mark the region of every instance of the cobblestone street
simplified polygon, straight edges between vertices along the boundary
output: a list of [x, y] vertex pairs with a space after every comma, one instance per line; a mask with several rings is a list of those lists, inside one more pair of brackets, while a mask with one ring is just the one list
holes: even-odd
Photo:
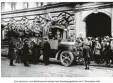
[[30, 67], [24, 67], [24, 66], [21, 62], [20, 64], [16, 63], [14, 64], [17, 66], [11, 67], [13, 66], [9, 66], [9, 60], [5, 57], [1, 57], [1, 76], [4, 77], [113, 77], [113, 65], [110, 66], [112, 67], [106, 67], [101, 65], [99, 66], [96, 64], [92, 62], [90, 68], [90, 70], [86, 70], [84, 69], [84, 65], [73, 65], [69, 67], [65, 67], [61, 65], [60, 64], [60, 63], [55, 61], [51, 61], [50, 65], [46, 66], [42, 63], [39, 63], [36, 65], [31, 64]]

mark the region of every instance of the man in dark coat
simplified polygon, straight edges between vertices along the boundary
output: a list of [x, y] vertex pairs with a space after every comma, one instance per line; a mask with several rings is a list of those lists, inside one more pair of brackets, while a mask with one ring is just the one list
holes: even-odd
[[95, 44], [96, 44], [94, 39], [92, 39], [92, 43], [91, 54], [91, 59], [94, 60], [95, 56], [94, 58], [94, 54], [93, 51], [94, 53]]
[[41, 55], [39, 46], [33, 41], [32, 40], [33, 45], [32, 50], [33, 61], [36, 65], [39, 61], [39, 59]]
[[45, 40], [43, 48], [43, 58], [45, 65], [48, 65], [49, 63], [50, 49], [51, 49], [49, 42], [48, 43], [47, 38], [45, 38]]
[[110, 45], [109, 41], [106, 41], [106, 44], [104, 52], [104, 56], [106, 63], [107, 66], [110, 66]]
[[29, 59], [29, 48], [28, 41], [27, 38], [24, 42], [23, 51], [23, 61], [24, 59], [23, 63], [24, 61], [24, 66], [28, 66], [29, 68], [29, 63], [28, 65]]
[[86, 68], [84, 69], [89, 69], [89, 65], [90, 61], [91, 50], [89, 45], [88, 42], [85, 42], [83, 48], [83, 55], [85, 62], [85, 63]]
[[12, 36], [10, 43], [9, 41], [9, 56], [10, 62], [10, 66], [15, 66], [13, 63], [13, 61], [15, 57], [15, 49], [14, 40]]

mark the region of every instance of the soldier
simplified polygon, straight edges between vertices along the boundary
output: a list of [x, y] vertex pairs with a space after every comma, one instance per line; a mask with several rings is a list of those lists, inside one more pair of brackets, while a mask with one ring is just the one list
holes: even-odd
[[106, 65], [109, 66], [110, 66], [110, 43], [107, 39], [106, 44], [104, 52], [104, 56], [106, 57], [104, 57], [106, 62]]
[[33, 45], [32, 50], [33, 61], [36, 65], [39, 61], [39, 59], [41, 55], [39, 46], [34, 42], [36, 41], [32, 41]]
[[106, 40], [104, 39], [102, 39], [101, 42], [101, 62], [104, 63], [104, 52], [106, 44]]
[[83, 55], [85, 62], [85, 67], [86, 65], [85, 69], [89, 69], [90, 58], [91, 52], [90, 53], [91, 49], [90, 51], [90, 46], [88, 42], [89, 41], [85, 41], [83, 47]]
[[12, 37], [10, 42], [9, 43], [9, 54], [10, 62], [10, 66], [15, 66], [13, 63], [13, 61], [15, 57], [15, 47], [14, 42], [14, 38]]
[[49, 60], [50, 50], [51, 49], [50, 46], [49, 41], [48, 43], [47, 38], [45, 38], [45, 40], [43, 48], [43, 58], [45, 65], [48, 65], [49, 64]]
[[91, 58], [93, 61], [95, 57], [93, 56], [95, 56], [94, 53], [95, 46], [96, 42], [95, 43], [95, 38], [92, 38], [92, 43], [91, 54]]
[[23, 53], [23, 58], [24, 66], [25, 66], [29, 67], [29, 63], [28, 65], [29, 59], [29, 49], [28, 40], [26, 39], [24, 40]]

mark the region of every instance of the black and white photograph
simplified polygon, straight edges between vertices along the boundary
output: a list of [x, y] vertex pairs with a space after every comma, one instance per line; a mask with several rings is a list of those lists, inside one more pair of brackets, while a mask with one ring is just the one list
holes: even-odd
[[113, 2], [29, 2], [24, 2], [1, 2], [1, 77], [113, 77]]

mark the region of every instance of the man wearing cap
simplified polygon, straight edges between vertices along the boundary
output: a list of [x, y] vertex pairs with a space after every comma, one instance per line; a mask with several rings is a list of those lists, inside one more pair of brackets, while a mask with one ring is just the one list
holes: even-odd
[[47, 38], [45, 38], [43, 48], [43, 58], [45, 65], [48, 65], [49, 63], [50, 49], [51, 49], [49, 42], [48, 43]]
[[85, 69], [89, 69], [89, 62], [90, 64], [89, 60], [90, 62], [90, 57], [91, 53], [90, 46], [88, 40], [86, 39], [85, 43], [84, 41], [83, 50], [83, 56], [85, 60], [85, 67], [86, 65]]

